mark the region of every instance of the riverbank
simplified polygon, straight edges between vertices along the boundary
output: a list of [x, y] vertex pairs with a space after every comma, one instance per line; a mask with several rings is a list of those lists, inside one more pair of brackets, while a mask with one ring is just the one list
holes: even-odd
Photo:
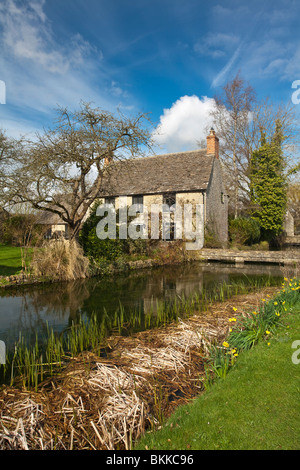
[[[207, 259], [211, 257], [213, 261], [218, 261], [219, 259], [224, 263], [224, 267], [232, 265], [232, 259], [226, 261], [222, 256], [221, 249], [219, 258], [218, 256], [218, 250], [214, 250], [214, 255], [209, 257], [207, 251], [203, 250], [188, 256], [178, 259], [166, 259], [162, 260], [155, 258], [141, 259], [129, 261], [123, 260], [113, 263], [108, 263], [104, 268], [93, 271], [90, 275], [85, 277], [86, 278], [96, 277], [103, 278], [116, 274], [130, 272], [155, 268], [172, 265], [177, 265], [190, 263], [196, 261], [205, 263]], [[67, 282], [69, 281], [58, 278], [51, 278], [40, 276], [36, 276], [29, 273], [22, 272], [17, 274], [8, 276], [0, 276], [0, 288], [6, 289], [21, 286], [27, 286], [41, 284], [50, 284], [60, 282]], [[295, 260], [291, 261], [289, 260], [287, 263], [282, 262], [282, 270], [289, 276], [293, 274], [299, 275], [299, 261]], [[237, 261], [236, 265], [243, 266], [244, 263]], [[253, 258], [255, 265], [259, 262]], [[237, 258], [236, 251], [235, 253], [234, 257]], [[275, 263], [270, 262], [270, 266]], [[265, 265], [268, 266], [268, 260]]]
[[211, 342], [221, 344], [228, 334], [231, 325], [230, 320], [234, 312], [243, 314], [250, 309], [257, 309], [264, 298], [270, 298], [278, 292], [278, 288], [263, 289], [253, 294], [235, 296], [223, 302], [214, 303], [207, 311], [167, 326], [137, 333], [129, 337], [113, 336], [107, 339], [105, 347], [98, 355], [91, 352], [86, 352], [72, 358], [65, 369], [39, 385], [37, 391], [23, 390], [17, 387], [3, 387], [0, 394], [1, 419], [2, 423], [1, 448], [24, 449], [130, 449], [145, 430], [157, 428], [163, 425], [165, 419], [181, 404], [186, 403], [204, 390], [205, 371], [204, 366]]
[[[121, 257], [112, 262], [107, 260], [103, 260], [99, 263], [90, 262], [89, 269], [84, 272], [84, 279], [94, 277], [99, 277], [99, 278], [116, 274], [171, 265], [175, 265], [187, 263], [198, 259], [194, 254], [187, 254], [180, 245], [169, 243], [163, 253], [158, 251], [157, 255], [145, 257], [129, 257], [129, 259], [125, 257]], [[64, 278], [58, 273], [54, 273], [50, 276], [33, 275], [28, 268], [27, 271], [23, 271], [9, 275], [0, 275], [0, 288], [7, 288], [24, 285], [32, 285], [49, 283], [66, 282], [80, 278], [77, 276], [70, 278]], [[9, 256], [5, 263], [3, 254], [2, 267], [2, 272], [6, 272], [7, 269], [10, 269], [11, 259]], [[14, 250], [14, 255], [17, 259], [15, 247], [7, 247]], [[21, 263], [20, 258], [18, 263]]]
[[[169, 263], [162, 263], [155, 259], [145, 259], [147, 260], [126, 261], [122, 261], [122, 263], [113, 263], [107, 265], [105, 271], [101, 270], [96, 271], [92, 273], [90, 277], [100, 277], [102, 276], [142, 269], [147, 269], [162, 266]], [[57, 278], [50, 278], [38, 276], [35, 276], [29, 273], [22, 272], [17, 274], [8, 276], [0, 276], [0, 287], [4, 288], [8, 288], [16, 286], [25, 285], [30, 285], [47, 283], [64, 282], [68, 282], [68, 280], [64, 280]], [[174, 264], [171, 261], [170, 264]]]
[[[196, 261], [204, 263], [208, 261], [216, 262], [221, 262], [225, 265], [231, 264], [242, 265], [245, 263], [262, 263], [266, 265], [272, 265], [276, 264], [281, 266], [285, 269], [293, 269], [298, 276], [300, 257], [299, 250], [291, 251], [246, 251], [240, 250], [210, 249], [204, 248], [200, 250], [187, 252], [180, 242], [176, 241], [170, 242], [166, 245], [162, 243], [158, 244], [151, 256], [143, 256], [136, 259], [132, 257], [121, 257], [112, 262], [106, 260], [96, 263], [89, 261], [84, 257], [86, 264], [89, 265], [88, 269], [80, 270], [69, 277], [63, 277], [61, 273], [54, 271], [47, 275], [33, 275], [29, 268], [23, 271], [9, 275], [11, 269], [15, 269], [22, 264], [20, 253], [20, 248], [0, 246], [2, 253], [0, 257], [0, 288], [8, 288], [23, 285], [32, 285], [50, 283], [63, 282], [80, 278], [79, 273], [85, 278], [110, 276], [119, 273], [124, 273], [137, 270], [148, 269], [170, 265], [176, 265]], [[67, 261], [60, 260], [57, 264], [63, 264]], [[8, 273], [2, 276], [1, 273]]]

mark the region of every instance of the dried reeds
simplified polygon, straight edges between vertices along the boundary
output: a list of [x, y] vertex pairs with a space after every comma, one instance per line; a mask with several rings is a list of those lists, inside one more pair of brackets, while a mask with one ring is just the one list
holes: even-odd
[[57, 280], [71, 280], [85, 278], [87, 275], [89, 264], [88, 258], [84, 256], [83, 250], [77, 242], [73, 240], [58, 239], [45, 242], [42, 247], [35, 250], [33, 259], [31, 265], [32, 270], [34, 275]]
[[[141, 341], [139, 345], [130, 347], [130, 340], [125, 348], [126, 338], [122, 338], [123, 346], [121, 351], [119, 365], [107, 360], [95, 359], [88, 364], [87, 356], [80, 362], [71, 362], [60, 378], [51, 379], [52, 391], [48, 391], [45, 383], [41, 393], [44, 402], [48, 400], [46, 412], [44, 406], [35, 402], [28, 391], [27, 398], [20, 401], [4, 399], [5, 405], [1, 411], [0, 449], [80, 449], [84, 448], [95, 449], [130, 449], [133, 442], [142, 434], [149, 423], [158, 423], [158, 418], [155, 414], [155, 407], [160, 410], [164, 407], [158, 400], [165, 400], [167, 395], [171, 393], [177, 382], [191, 381], [192, 377], [186, 373], [190, 368], [190, 357], [185, 349], [179, 348], [168, 341], [164, 344], [161, 337], [159, 347], [149, 347]], [[168, 393], [168, 383], [164, 385], [166, 392], [160, 399], [156, 387], [161, 387], [159, 380], [160, 374], [169, 374], [170, 388]], [[181, 334], [185, 329], [181, 324]]]
[[7, 450], [52, 449], [54, 448], [54, 442], [50, 435], [45, 432], [44, 423], [46, 416], [42, 410], [42, 406], [27, 396], [22, 400], [15, 401], [9, 400], [1, 414], [0, 429], [0, 450]]
[[105, 402], [105, 411], [100, 414], [96, 424], [92, 420], [91, 423], [97, 437], [101, 445], [109, 450], [113, 450], [119, 447], [123, 447], [128, 451], [131, 447], [133, 438], [138, 438], [144, 430], [144, 404], [134, 391], [131, 394], [119, 393], [109, 396]]

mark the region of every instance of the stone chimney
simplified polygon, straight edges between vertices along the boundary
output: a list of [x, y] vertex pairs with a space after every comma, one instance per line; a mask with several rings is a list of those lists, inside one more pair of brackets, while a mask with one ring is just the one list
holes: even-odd
[[210, 133], [207, 137], [207, 154], [214, 154], [216, 158], [219, 158], [219, 138], [217, 137], [213, 128], [211, 128]]
[[107, 154], [104, 158], [104, 165], [106, 166], [110, 164], [113, 160], [113, 153], [111, 149], [108, 149]]

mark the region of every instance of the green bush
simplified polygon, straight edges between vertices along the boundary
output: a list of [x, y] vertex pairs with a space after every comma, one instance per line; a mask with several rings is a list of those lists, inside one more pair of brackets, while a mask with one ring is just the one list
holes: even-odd
[[244, 217], [240, 217], [238, 218], [229, 220], [229, 238], [231, 243], [236, 246], [241, 245], [251, 245], [258, 242], [260, 238], [260, 227], [257, 221], [253, 219]]
[[[114, 261], [122, 256], [139, 255], [144, 255], [147, 251], [147, 241], [142, 239], [133, 240], [129, 238], [122, 240], [119, 239], [119, 226], [116, 227], [116, 239], [109, 239], [109, 238], [102, 240], [98, 238], [96, 231], [97, 224], [101, 220], [99, 216], [96, 215], [96, 211], [99, 204], [98, 202], [93, 208], [90, 215], [83, 225], [82, 229], [79, 236], [80, 244], [82, 245], [85, 255], [97, 262], [103, 263], [104, 259], [111, 261]], [[118, 211], [116, 211], [116, 219], [118, 222]]]
[[96, 211], [99, 204], [96, 204], [93, 208], [90, 215], [83, 225], [82, 229], [79, 236], [79, 240], [82, 247], [84, 251], [85, 255], [96, 260], [103, 260], [103, 258], [111, 260], [115, 260], [119, 256], [122, 254], [123, 250], [122, 244], [123, 240], [119, 240], [118, 235], [116, 239], [109, 239], [109, 238], [102, 240], [99, 239], [96, 233], [96, 228], [99, 221], [100, 217], [96, 215]]

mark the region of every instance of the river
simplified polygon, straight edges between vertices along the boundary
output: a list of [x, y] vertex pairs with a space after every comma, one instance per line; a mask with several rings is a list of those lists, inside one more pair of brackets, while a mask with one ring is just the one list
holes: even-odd
[[199, 293], [211, 291], [224, 282], [228, 284], [241, 280], [245, 283], [252, 280], [264, 278], [269, 279], [273, 283], [279, 283], [283, 276], [282, 271], [279, 266], [265, 265], [246, 265], [242, 266], [213, 263], [205, 264], [197, 262], [186, 264], [166, 267], [115, 275], [108, 278], [96, 278], [36, 286], [21, 287], [0, 291], [0, 339], [6, 343], [7, 347], [12, 346], [21, 334], [26, 337], [44, 334], [48, 326], [59, 332], [78, 320], [81, 316], [90, 317], [95, 311], [100, 317], [105, 310], [109, 315], [114, 313], [121, 303], [125, 309], [141, 309], [146, 313], [153, 305], [153, 301], [164, 299], [168, 300], [183, 296], [187, 298], [195, 292]]

